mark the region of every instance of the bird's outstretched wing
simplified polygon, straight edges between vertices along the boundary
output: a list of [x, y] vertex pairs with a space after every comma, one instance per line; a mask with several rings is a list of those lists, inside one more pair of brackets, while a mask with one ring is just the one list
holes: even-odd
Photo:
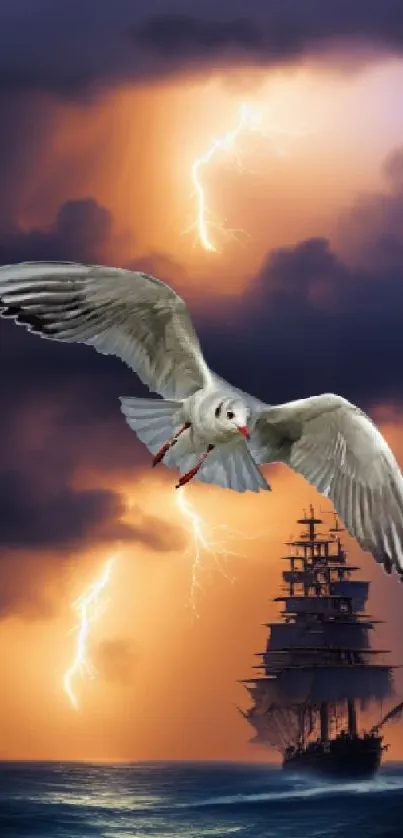
[[390, 573], [394, 567], [403, 576], [403, 477], [394, 456], [385, 440], [373, 423], [362, 411], [341, 397], [329, 394], [296, 401], [276, 407], [266, 407], [257, 419], [251, 440], [250, 450], [258, 463], [265, 463], [277, 461], [286, 463], [301, 474], [325, 496], [330, 498], [351, 535]]
[[166, 284], [147, 274], [115, 268], [59, 262], [34, 262], [0, 267], [0, 315], [11, 318], [31, 331], [51, 340], [91, 344], [99, 353], [116, 355], [135, 371], [148, 388], [166, 398], [184, 398], [209, 383], [212, 374], [204, 360], [196, 333], [184, 301]]

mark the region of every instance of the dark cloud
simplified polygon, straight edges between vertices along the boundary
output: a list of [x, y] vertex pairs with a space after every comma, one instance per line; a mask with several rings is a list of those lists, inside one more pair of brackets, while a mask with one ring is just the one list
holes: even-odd
[[112, 230], [112, 221], [110, 213], [106, 208], [102, 207], [92, 198], [71, 200], [61, 206], [54, 221], [48, 229], [34, 229], [27, 232], [18, 228], [12, 229], [3, 234], [0, 244], [0, 264], [10, 264], [16, 261], [33, 261], [43, 259], [43, 253], [47, 254], [47, 259], [52, 260], [92, 262], [97, 260], [104, 247], [109, 243]]
[[261, 31], [252, 21], [244, 18], [225, 21], [201, 20], [185, 14], [167, 14], [147, 20], [136, 32], [138, 39], [148, 45], [160, 55], [166, 58], [178, 58], [182, 60], [186, 56], [191, 57], [197, 55], [213, 55], [227, 49], [259, 52], [263, 50], [264, 44]]
[[[139, 508], [131, 512], [131, 519], [136, 519], [129, 524], [123, 521], [126, 509], [123, 497], [115, 492], [103, 489], [76, 490], [64, 484], [69, 475], [60, 473], [57, 480], [47, 481], [44, 472], [35, 473], [31, 463], [26, 465], [24, 469], [0, 472], [0, 547], [5, 548], [43, 550], [54, 548], [65, 551], [74, 548], [82, 548], [88, 543], [126, 541], [140, 543], [157, 552], [173, 551], [184, 547], [182, 532], [157, 518], [146, 514]], [[71, 471], [75, 465], [71, 461]]]
[[245, 7], [243, 0], [234, 0], [230, 5], [224, 0], [211, 0], [192, 7], [192, 14], [183, 11], [183, 3], [178, 0], [150, 0], [147, 4], [128, 0], [89, 0], [85, 3], [73, 0], [62, 6], [49, 0], [3, 2], [0, 14], [0, 91], [42, 90], [68, 97], [82, 96], [110, 85], [163, 75], [174, 70], [204, 66], [216, 70], [233, 59], [263, 65], [292, 60], [321, 51], [339, 41], [351, 40], [356, 44], [368, 44], [400, 52], [403, 44], [403, 16], [399, 0], [357, 0], [353, 3], [349, 0], [284, 0], [280, 3], [260, 0]]
[[2, 472], [0, 478], [0, 545], [7, 548], [13, 547], [18, 548], [29, 547], [33, 549], [54, 547], [65, 548], [82, 545], [86, 541], [92, 538], [99, 540], [119, 538], [130, 534], [130, 528], [124, 529], [117, 524], [125, 511], [122, 499], [111, 491], [97, 489], [93, 490], [78, 491], [62, 485], [57, 492], [46, 492], [35, 478], [35, 474], [24, 472], [12, 471]]
[[366, 407], [385, 399], [403, 401], [403, 387], [401, 379], [401, 359], [403, 351], [402, 307], [403, 299], [402, 273], [403, 262], [389, 269], [370, 272], [359, 267], [351, 267], [334, 253], [329, 242], [324, 239], [310, 239], [290, 248], [282, 249], [270, 255], [243, 301], [242, 308], [229, 327], [221, 325], [219, 334], [216, 328], [206, 333], [206, 346], [208, 359], [216, 362], [220, 372], [239, 386], [272, 403], [324, 392], [336, 392]]
[[139, 654], [137, 647], [131, 640], [123, 638], [118, 638], [110, 640], [105, 640], [97, 644], [93, 654], [94, 664], [99, 675], [112, 684], [117, 684], [121, 686], [132, 686], [135, 680], [138, 666]]

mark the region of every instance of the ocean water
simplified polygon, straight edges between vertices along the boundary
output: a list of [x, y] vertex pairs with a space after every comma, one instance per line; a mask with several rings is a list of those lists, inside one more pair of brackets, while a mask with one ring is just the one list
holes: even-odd
[[341, 784], [289, 777], [273, 767], [228, 763], [170, 763], [119, 765], [56, 763], [0, 763], [0, 838], [153, 838], [193, 838], [237, 836], [246, 838], [403, 838], [403, 764], [393, 764], [382, 769], [377, 778], [371, 781]]

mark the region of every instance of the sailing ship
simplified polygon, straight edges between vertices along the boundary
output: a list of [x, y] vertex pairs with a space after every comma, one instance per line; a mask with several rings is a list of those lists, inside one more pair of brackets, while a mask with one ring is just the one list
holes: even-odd
[[[387, 662], [389, 651], [372, 649], [370, 645], [371, 633], [378, 622], [365, 612], [370, 582], [353, 579], [353, 575], [360, 568], [350, 564], [341, 540], [342, 529], [336, 517], [334, 527], [323, 533], [319, 529], [324, 522], [311, 511], [297, 522], [303, 529], [298, 540], [287, 542], [289, 553], [284, 559], [288, 565], [282, 573], [285, 590], [274, 601], [283, 604], [280, 621], [265, 624], [270, 630], [266, 651], [258, 654], [263, 660], [256, 668], [261, 671], [257, 678], [242, 680], [254, 703], [248, 711], [240, 711], [256, 732], [251, 742], [278, 750], [282, 754], [284, 770], [309, 771], [337, 777], [363, 778], [375, 774], [381, 764], [382, 757], [388, 746], [384, 744], [383, 728], [386, 723], [402, 716], [403, 701], [382, 715], [384, 703], [390, 702], [395, 693], [393, 675], [394, 666]], [[380, 721], [363, 731], [359, 721], [367, 712], [380, 714]]]

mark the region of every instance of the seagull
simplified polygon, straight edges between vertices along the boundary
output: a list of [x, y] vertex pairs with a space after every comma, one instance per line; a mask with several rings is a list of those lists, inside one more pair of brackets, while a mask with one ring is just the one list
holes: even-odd
[[180, 471], [177, 489], [194, 479], [240, 492], [271, 489], [258, 466], [281, 462], [302, 475], [324, 496], [330, 499], [350, 534], [390, 573], [395, 569], [403, 579], [403, 477], [391, 449], [370, 418], [356, 406], [337, 394], [323, 394], [274, 406], [265, 403], [228, 383], [213, 372], [206, 363], [185, 302], [170, 286], [145, 273], [110, 267], [63, 262], [26, 262], [0, 267], [0, 314], [46, 339], [92, 345], [99, 353], [115, 355], [128, 365], [148, 388], [163, 398], [121, 397], [121, 409], [130, 427], [153, 455], [153, 467], [161, 462]]

